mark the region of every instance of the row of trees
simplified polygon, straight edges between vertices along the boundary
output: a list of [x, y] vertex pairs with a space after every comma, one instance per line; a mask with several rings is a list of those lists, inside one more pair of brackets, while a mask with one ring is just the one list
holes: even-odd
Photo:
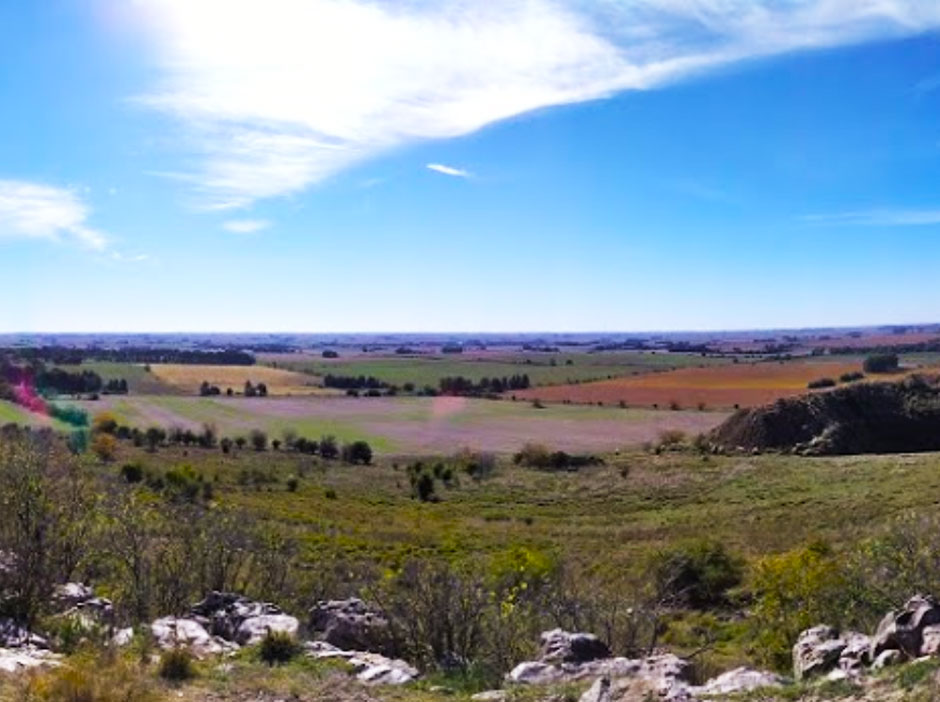
[[497, 394], [507, 391], [528, 389], [531, 385], [528, 374], [516, 374], [508, 377], [482, 378], [478, 381], [461, 376], [443, 377], [439, 382], [440, 393], [447, 395], [476, 395]]
[[[266, 384], [262, 382], [255, 385], [248, 379], [243, 387], [243, 393], [245, 397], [266, 397], [268, 394], [268, 388]], [[199, 390], [199, 395], [204, 397], [209, 396], [218, 396], [222, 394], [221, 388], [204, 380], [200, 385]], [[230, 387], [225, 390], [225, 395], [229, 397], [234, 396], [234, 390]]]
[[240, 349], [225, 348], [219, 349], [190, 349], [146, 347], [148, 346], [112, 348], [81, 348], [56, 346], [0, 348], [0, 355], [30, 363], [48, 363], [56, 365], [77, 365], [87, 361], [99, 361], [140, 364], [159, 363], [169, 363], [203, 365], [254, 365], [255, 357], [250, 353]]

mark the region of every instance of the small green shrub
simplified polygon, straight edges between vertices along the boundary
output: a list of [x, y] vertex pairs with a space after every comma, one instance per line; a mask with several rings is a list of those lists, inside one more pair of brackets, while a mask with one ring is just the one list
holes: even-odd
[[261, 660], [269, 665], [288, 663], [300, 653], [300, 645], [290, 634], [283, 632], [269, 631], [259, 645], [258, 653]]
[[836, 381], [831, 378], [826, 377], [810, 381], [807, 385], [807, 389], [820, 389], [833, 387], [836, 385]]
[[120, 470], [121, 475], [127, 483], [138, 483], [142, 481], [144, 477], [144, 471], [143, 466], [139, 463], [129, 463], [122, 466]]
[[174, 648], [163, 653], [160, 659], [158, 670], [159, 676], [165, 680], [173, 682], [181, 682], [193, 679], [197, 675], [191, 654], [186, 649], [180, 648]]
[[728, 591], [741, 583], [743, 575], [743, 562], [730, 554], [720, 542], [702, 539], [682, 544], [655, 554], [652, 565], [653, 576], [660, 596], [679, 604], [683, 604], [695, 609], [707, 609], [728, 604]]

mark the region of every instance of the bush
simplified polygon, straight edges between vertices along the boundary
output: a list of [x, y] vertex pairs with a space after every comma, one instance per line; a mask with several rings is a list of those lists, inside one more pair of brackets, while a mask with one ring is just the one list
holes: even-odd
[[653, 557], [652, 572], [660, 597], [672, 603], [684, 605], [697, 609], [707, 609], [728, 605], [728, 591], [741, 584], [743, 572], [742, 561], [728, 553], [721, 543], [708, 540], [698, 540], [659, 552]]
[[144, 471], [142, 465], [139, 463], [130, 463], [122, 466], [120, 472], [121, 475], [127, 483], [138, 483], [142, 481], [144, 476]]
[[260, 643], [258, 652], [261, 660], [269, 665], [288, 663], [300, 653], [300, 647], [297, 641], [289, 634], [285, 632], [269, 631]]
[[182, 682], [190, 680], [196, 676], [196, 672], [191, 654], [186, 649], [180, 648], [174, 648], [163, 653], [160, 659], [158, 670], [159, 676], [165, 680], [173, 682]]
[[865, 377], [864, 373], [856, 371], [842, 374], [839, 378], [840, 382], [845, 383], [849, 383], [858, 381], [864, 379]]
[[318, 444], [320, 456], [325, 459], [330, 460], [337, 458], [339, 454], [339, 451], [335, 437], [331, 436], [323, 436]]
[[791, 661], [791, 649], [801, 631], [822, 622], [837, 626], [841, 626], [844, 610], [840, 604], [846, 593], [844, 574], [829, 547], [821, 542], [798, 549], [760, 559], [754, 567], [751, 582], [754, 597], [752, 621], [756, 653], [761, 662], [782, 670], [789, 668]]
[[899, 366], [899, 359], [897, 354], [893, 353], [878, 353], [867, 356], [863, 364], [863, 370], [867, 373], [889, 373], [897, 371]]
[[371, 447], [367, 442], [360, 440], [344, 445], [342, 451], [342, 460], [347, 463], [355, 464], [360, 463], [367, 465], [371, 463], [373, 454]]
[[91, 449], [98, 459], [103, 462], [111, 462], [115, 457], [117, 449], [117, 441], [114, 436], [109, 433], [96, 433], [92, 439], [91, 444]]
[[686, 440], [686, 435], [683, 431], [676, 429], [668, 429], [660, 432], [658, 438], [657, 449], [662, 450], [678, 447]]
[[253, 429], [249, 435], [249, 439], [254, 450], [259, 452], [266, 450], [268, 442], [268, 438], [266, 433], [259, 429]]
[[98, 433], [115, 434], [118, 428], [118, 422], [114, 415], [109, 412], [103, 412], [95, 416], [92, 426], [92, 431]]
[[287, 479], [286, 484], [287, 488], [289, 492], [297, 492], [299, 485], [299, 480], [296, 476], [292, 476]]
[[836, 386], [836, 381], [831, 378], [826, 377], [810, 381], [807, 385], [807, 389], [817, 389], [828, 388]]

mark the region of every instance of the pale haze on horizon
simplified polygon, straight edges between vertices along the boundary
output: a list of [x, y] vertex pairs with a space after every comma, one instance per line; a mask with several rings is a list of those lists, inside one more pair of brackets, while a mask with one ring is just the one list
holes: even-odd
[[9, 300], [0, 310], [0, 331], [306, 331], [611, 331], [781, 328], [939, 322], [940, 191], [940, 4], [906, 0], [535, 0], [369, 2], [365, 0], [52, 0], [0, 5], [0, 60], [9, 70], [0, 71], [0, 268]]

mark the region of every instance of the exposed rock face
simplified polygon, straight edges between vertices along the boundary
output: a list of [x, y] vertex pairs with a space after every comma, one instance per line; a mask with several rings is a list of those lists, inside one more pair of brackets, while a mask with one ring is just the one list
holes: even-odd
[[92, 588], [86, 584], [71, 582], [57, 586], [53, 596], [53, 603], [59, 611], [58, 616], [71, 618], [86, 630], [113, 625], [114, 621], [114, 612], [113, 603], [109, 599], [95, 596]]
[[540, 661], [548, 663], [581, 663], [610, 657], [610, 651], [606, 644], [592, 634], [584, 633], [570, 633], [558, 628], [541, 634], [541, 646]]
[[895, 383], [858, 383], [831, 391], [778, 400], [772, 404], [757, 408], [739, 411], [710, 433], [708, 438], [712, 444], [729, 450], [762, 451], [767, 450], [790, 451], [816, 455], [931, 451], [940, 450], [940, 379], [915, 376]]
[[801, 632], [793, 648], [793, 658], [794, 676], [799, 680], [826, 673], [837, 667], [842, 653], [846, 649], [848, 642], [840, 636], [838, 630], [825, 625], [820, 625]]
[[55, 666], [59, 665], [60, 656], [47, 650], [31, 646], [19, 648], [0, 648], [0, 672], [11, 673], [16, 673], [24, 670], [41, 666]]
[[397, 652], [391, 636], [388, 620], [379, 612], [356, 597], [345, 600], [320, 601], [310, 610], [309, 629], [318, 638], [340, 649], [365, 651], [393, 655]]
[[357, 651], [348, 651], [340, 649], [324, 641], [314, 641], [305, 643], [306, 654], [314, 658], [339, 658], [344, 660], [353, 667], [354, 676], [362, 682], [375, 685], [397, 685], [411, 682], [419, 676], [419, 672], [407, 663], [403, 661], [389, 658], [377, 653]]
[[260, 643], [269, 632], [280, 633], [296, 636], [299, 626], [299, 621], [294, 617], [284, 614], [267, 614], [246, 618], [239, 626], [235, 634], [235, 642], [241, 645], [252, 645]]
[[33, 633], [21, 626], [11, 619], [0, 619], [0, 648], [14, 649], [17, 648], [34, 647], [43, 649], [48, 648], [48, 642], [42, 637]]
[[235, 651], [239, 647], [220, 637], [211, 635], [201, 623], [193, 619], [170, 617], [165, 617], [152, 622], [150, 629], [158, 647], [165, 650], [180, 647], [188, 648], [194, 656], [201, 658], [228, 653]]
[[538, 685], [561, 683], [596, 678], [596, 682], [583, 698], [584, 702], [605, 702], [634, 699], [639, 689], [664, 699], [677, 700], [689, 698], [688, 685], [691, 668], [689, 663], [671, 654], [656, 655], [641, 659], [630, 659], [622, 657], [609, 657], [609, 649], [598, 639], [591, 634], [571, 633], [558, 629], [541, 634], [541, 656], [539, 660], [519, 663], [506, 677], [507, 682], [515, 684]]
[[869, 636], [856, 632], [844, 632], [841, 637], [847, 642], [839, 658], [839, 669], [850, 676], [859, 674], [872, 663], [870, 655], [871, 640]]
[[922, 631], [922, 640], [920, 652], [920, 656], [940, 656], [940, 625], [928, 625]]
[[781, 687], [784, 683], [783, 678], [775, 673], [760, 671], [742, 667], [728, 671], [710, 680], [702, 686], [692, 688], [692, 692], [697, 695], [711, 695], [726, 694], [751, 691], [760, 688]]
[[924, 639], [924, 630], [929, 627], [940, 624], [940, 606], [932, 596], [916, 595], [910, 599], [900, 611], [888, 613], [881, 621], [871, 643], [871, 659], [876, 661], [882, 652], [890, 650], [900, 650], [906, 657], [914, 658], [920, 655]]
[[296, 635], [299, 628], [299, 622], [296, 618], [286, 614], [278, 607], [270, 603], [257, 602], [235, 593], [212, 592], [202, 601], [194, 605], [190, 610], [194, 620], [200, 623], [210, 634], [241, 645], [252, 645], [260, 642], [269, 631]]

